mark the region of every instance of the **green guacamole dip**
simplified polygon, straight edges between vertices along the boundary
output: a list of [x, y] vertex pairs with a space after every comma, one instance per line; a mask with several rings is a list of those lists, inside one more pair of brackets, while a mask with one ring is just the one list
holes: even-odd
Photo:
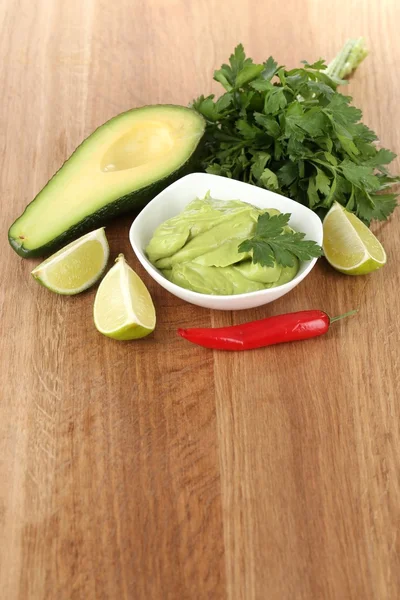
[[267, 212], [271, 215], [280, 213], [275, 209], [262, 209], [238, 200], [225, 201], [213, 199], [208, 195], [203, 199], [196, 199], [189, 204], [183, 212], [160, 225], [155, 231], [146, 249], [146, 254], [153, 265], [160, 270], [167, 279], [184, 288], [200, 293], [218, 295], [230, 295], [251, 292], [279, 286], [292, 280], [298, 272], [299, 262], [295, 257], [294, 267], [286, 267], [276, 264], [272, 267], [263, 267], [258, 264], [252, 264], [251, 254], [237, 251], [241, 242], [253, 236], [259, 215]]

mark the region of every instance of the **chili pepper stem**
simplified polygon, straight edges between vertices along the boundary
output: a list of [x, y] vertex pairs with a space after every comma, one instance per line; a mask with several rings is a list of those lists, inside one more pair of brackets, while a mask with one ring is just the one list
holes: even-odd
[[354, 309], [356, 310], [353, 310], [332, 318], [330, 318], [330, 323], [332, 323], [342, 319], [353, 315], [357, 313], [358, 311], [358, 309]]

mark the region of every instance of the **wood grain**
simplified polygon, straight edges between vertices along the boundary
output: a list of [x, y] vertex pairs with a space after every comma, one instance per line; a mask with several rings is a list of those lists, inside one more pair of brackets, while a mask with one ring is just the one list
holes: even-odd
[[[154, 102], [188, 103], [196, 95], [218, 90], [211, 75], [240, 40], [257, 61], [272, 54], [282, 63], [293, 66], [305, 58], [332, 57], [347, 37], [365, 35], [371, 53], [347, 89], [363, 109], [365, 122], [379, 133], [382, 144], [400, 152], [399, 3], [395, 0], [254, 2], [250, 1], [183, 0], [53, 1], [3, 0], [0, 7], [0, 89], [1, 226], [0, 351], [0, 598], [6, 600], [78, 600], [83, 599], [192, 600], [394, 600], [400, 597], [400, 387], [399, 212], [388, 222], [374, 227], [388, 252], [388, 266], [367, 278], [345, 278], [321, 262], [304, 284], [271, 306], [236, 314], [212, 312], [186, 304], [168, 294], [145, 276], [134, 258], [126, 236], [132, 216], [113, 223], [107, 228], [113, 257], [122, 251], [146, 281], [157, 306], [158, 326], [153, 337], [127, 345], [102, 338], [92, 326], [93, 290], [77, 298], [56, 297], [36, 284], [28, 274], [36, 263], [18, 258], [7, 244], [7, 227], [84, 137], [110, 117], [131, 107]], [[334, 315], [358, 306], [360, 316], [337, 324], [324, 339], [241, 354], [214, 354], [183, 343], [174, 333], [178, 325], [221, 325], [314, 306]]]

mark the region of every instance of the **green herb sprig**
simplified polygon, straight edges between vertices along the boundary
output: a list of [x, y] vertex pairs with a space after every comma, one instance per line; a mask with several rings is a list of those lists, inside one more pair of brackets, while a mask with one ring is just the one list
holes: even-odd
[[322, 255], [322, 249], [316, 242], [308, 240], [304, 240], [305, 234], [303, 233], [294, 231], [287, 226], [291, 215], [283, 213], [271, 216], [267, 213], [263, 213], [258, 219], [254, 236], [239, 245], [239, 252], [248, 252], [252, 253], [252, 263], [258, 263], [262, 266], [273, 267], [275, 262], [285, 267], [290, 267], [294, 266], [294, 257], [296, 257], [301, 261], [305, 261]]
[[203, 167], [207, 172], [242, 180], [287, 196], [307, 206], [323, 216], [336, 200], [368, 224], [374, 219], [385, 220], [396, 207], [396, 194], [387, 190], [400, 179], [389, 174], [387, 166], [396, 156], [392, 151], [375, 146], [377, 135], [361, 122], [362, 111], [350, 104], [351, 98], [338, 92], [339, 79], [326, 73], [326, 63], [322, 60], [290, 70], [281, 67], [271, 56], [264, 64], [255, 64], [251, 58], [247, 58], [241, 44], [236, 47], [228, 62], [214, 73], [214, 77], [225, 89], [225, 93], [215, 101], [214, 95], [199, 97], [193, 105], [207, 120], [207, 140]]

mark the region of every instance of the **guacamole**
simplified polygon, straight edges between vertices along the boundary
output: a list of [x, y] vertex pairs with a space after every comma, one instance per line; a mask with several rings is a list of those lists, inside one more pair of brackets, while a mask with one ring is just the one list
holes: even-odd
[[237, 251], [241, 242], [253, 236], [259, 215], [267, 212], [271, 215], [280, 213], [275, 209], [262, 209], [238, 200], [225, 201], [214, 199], [208, 195], [203, 199], [196, 199], [189, 204], [182, 213], [166, 221], [157, 228], [146, 249], [146, 254], [153, 265], [160, 270], [167, 279], [180, 286], [199, 293], [218, 295], [229, 295], [246, 293], [278, 286], [288, 282], [294, 278], [298, 271], [299, 261], [295, 258], [293, 267], [283, 267], [277, 263], [272, 267], [264, 267], [258, 264], [254, 264], [250, 253]]

